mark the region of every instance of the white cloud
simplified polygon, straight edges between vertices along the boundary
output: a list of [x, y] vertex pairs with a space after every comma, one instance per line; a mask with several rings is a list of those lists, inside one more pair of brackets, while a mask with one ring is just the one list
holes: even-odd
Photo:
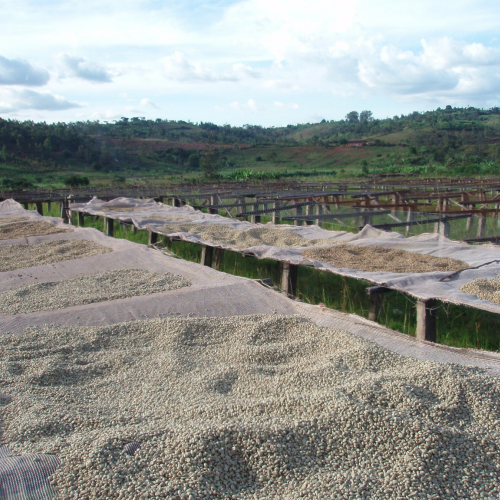
[[27, 89], [0, 89], [0, 112], [7, 113], [16, 112], [22, 110], [35, 110], [58, 111], [81, 107], [83, 106], [78, 103], [69, 101], [63, 97], [46, 92], [38, 92]]
[[478, 43], [468, 44], [445, 37], [438, 40], [421, 42], [422, 50], [418, 52], [401, 50], [396, 47], [386, 45], [376, 49], [372, 47], [368, 50], [358, 52], [357, 58], [359, 82], [371, 89], [396, 95], [417, 95], [432, 98], [449, 93], [450, 96], [478, 96], [485, 92], [492, 93], [497, 86], [497, 95], [500, 95], [500, 49], [487, 47]]
[[100, 83], [108, 83], [112, 81], [112, 77], [110, 72], [98, 64], [94, 63], [83, 57], [69, 54], [61, 54], [59, 57], [59, 61], [64, 71], [70, 76], [80, 78], [88, 81]]
[[189, 63], [184, 54], [180, 52], [175, 52], [174, 54], [163, 59], [162, 63], [164, 72], [167, 77], [174, 80], [183, 81], [198, 81], [211, 82], [216, 81], [216, 77], [211, 71], [200, 64], [193, 64]]
[[299, 109], [299, 105], [295, 103], [283, 103], [279, 101], [275, 101], [274, 104], [274, 106], [280, 109], [287, 109], [294, 110]]
[[141, 106], [149, 108], [160, 109], [160, 107], [151, 100], [147, 98], [143, 98], [142, 100], [141, 98], [140, 104]]
[[36, 86], [43, 86], [49, 81], [50, 77], [49, 72], [44, 69], [35, 67], [25, 60], [19, 59], [10, 59], [0, 56], [0, 85], [13, 85]]
[[230, 102], [230, 107], [235, 110], [238, 111], [245, 112], [243, 111], [260, 112], [265, 111], [264, 107], [259, 105], [254, 99], [250, 99], [245, 103], [240, 103], [236, 101], [231, 103]]
[[250, 78], [258, 78], [260, 73], [247, 65], [240, 63], [232, 64], [231, 69], [222, 72], [218, 72], [200, 63], [190, 63], [182, 52], [176, 52], [172, 55], [167, 57], [162, 60], [162, 67], [167, 78], [183, 82], [224, 82], [222, 81], [235, 82]]

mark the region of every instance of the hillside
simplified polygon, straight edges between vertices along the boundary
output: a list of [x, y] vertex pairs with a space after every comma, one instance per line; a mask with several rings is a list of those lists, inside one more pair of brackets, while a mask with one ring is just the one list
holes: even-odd
[[135, 184], [170, 182], [201, 181], [204, 176], [232, 179], [267, 178], [314, 176], [329, 178], [377, 174], [446, 175], [500, 175], [500, 109], [447, 108], [384, 119], [373, 119], [369, 111], [351, 112], [342, 120], [267, 128], [249, 125], [240, 127], [159, 119], [123, 118], [113, 123], [87, 122], [49, 124], [0, 119], [0, 189], [19, 189], [59, 187], [64, 185], [124, 183]]

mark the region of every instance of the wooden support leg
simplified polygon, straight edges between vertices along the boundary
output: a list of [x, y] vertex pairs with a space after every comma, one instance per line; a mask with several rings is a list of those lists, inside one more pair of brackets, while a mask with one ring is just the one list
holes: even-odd
[[[303, 215], [303, 211], [302, 206], [298, 206], [300, 207], [296, 207], [295, 212], [296, 216], [298, 217]], [[295, 220], [294, 223], [294, 225], [298, 226], [302, 226], [303, 225], [303, 221], [301, 220]]]
[[445, 237], [449, 238], [450, 230], [450, 223], [447, 221], [441, 221], [439, 225], [439, 234], [440, 234]]
[[79, 227], [84, 227], [84, 217], [85, 217], [83, 212], [77, 212], [77, 223]]
[[472, 216], [474, 215], [470, 215], [467, 219], [466, 224], [466, 230], [469, 231], [471, 229], [474, 217]]
[[158, 233], [152, 231], [148, 231], [148, 245], [153, 245], [157, 243], [158, 241]]
[[486, 217], [481, 216], [480, 218], [479, 216], [477, 235], [477, 237], [481, 237], [484, 236], [486, 225]]
[[43, 216], [43, 203], [41, 202], [36, 202], [36, 209], [39, 214]]
[[224, 256], [224, 249], [220, 248], [216, 248], [214, 257], [213, 268], [217, 270], [221, 268]]
[[[407, 218], [407, 222], [410, 222], [414, 220], [413, 215], [413, 213], [411, 209], [408, 210]], [[408, 234], [410, 230], [411, 226], [409, 225], [407, 225], [405, 230], [406, 234]]]
[[373, 294], [375, 295], [370, 295], [370, 307], [368, 317], [369, 320], [373, 321], [377, 321], [379, 316], [384, 296], [383, 294]]
[[367, 288], [366, 292], [369, 297], [370, 301], [370, 307], [368, 317], [369, 320], [373, 321], [377, 321], [379, 316], [381, 307], [383, 302], [383, 298], [385, 294], [394, 291], [391, 289], [386, 287], [380, 286], [372, 286], [374, 287]]
[[273, 203], [272, 206], [273, 210], [274, 210], [272, 214], [272, 223], [275, 224], [279, 224], [279, 215], [277, 211], [276, 210], [278, 207], [278, 203]]
[[[323, 214], [323, 206], [321, 205], [316, 205], [316, 215], [318, 215], [318, 216]], [[320, 218], [319, 218], [317, 219], [316, 220], [316, 224], [320, 227], [322, 226], [322, 222]]]
[[[256, 214], [253, 214], [251, 217], [251, 222], [254, 223], [260, 223], [261, 219], [261, 216]], [[259, 210], [259, 204], [257, 203], [256, 202], [253, 206], [253, 210], [254, 212]]]
[[47, 201], [47, 212], [50, 216], [51, 209], [51, 205], [53, 204], [49, 201], [48, 203]]
[[218, 210], [216, 207], [217, 204], [218, 206], [218, 200], [216, 195], [212, 195], [211, 197], [210, 195], [210, 204], [212, 207], [213, 208], [209, 208], [209, 213], [212, 214], [218, 214]]
[[[245, 212], [246, 212], [246, 206], [245, 197], [240, 197], [239, 200], [239, 213], [241, 214]], [[244, 220], [248, 220], [248, 218], [246, 217], [240, 217], [242, 221]]]
[[24, 203], [22, 204], [25, 209], [28, 210], [29, 210], [29, 203]]
[[173, 198], [173, 206], [176, 207], [181, 207], [181, 200], [178, 198]]
[[206, 245], [202, 245], [201, 261], [200, 263], [208, 267], [212, 267], [212, 263], [213, 253], [214, 248], [211, 246]]
[[64, 223], [68, 224], [69, 222], [69, 208], [68, 203], [67, 201], [63, 201], [60, 206], [61, 219], [62, 218]]
[[109, 236], [113, 237], [114, 235], [114, 221], [112, 218], [106, 217], [104, 219], [104, 233]]
[[423, 300], [419, 299], [416, 306], [417, 316], [417, 328], [416, 335], [417, 339], [432, 342], [436, 342], [436, 318], [434, 310], [437, 302], [433, 299]]
[[282, 267], [281, 288], [282, 292], [286, 294], [290, 297], [296, 297], [297, 287], [298, 265], [283, 262]]

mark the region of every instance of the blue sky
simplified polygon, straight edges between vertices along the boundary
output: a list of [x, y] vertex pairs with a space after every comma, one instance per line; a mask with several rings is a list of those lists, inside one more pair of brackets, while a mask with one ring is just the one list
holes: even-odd
[[500, 1], [443, 0], [437, 1], [365, 0], [239, 0], [85, 0], [0, 0], [0, 117], [41, 121], [114, 120], [124, 116], [176, 119], [238, 125], [247, 123], [274, 126], [343, 118], [348, 111], [369, 109], [379, 118], [448, 105], [488, 107], [500, 105]]

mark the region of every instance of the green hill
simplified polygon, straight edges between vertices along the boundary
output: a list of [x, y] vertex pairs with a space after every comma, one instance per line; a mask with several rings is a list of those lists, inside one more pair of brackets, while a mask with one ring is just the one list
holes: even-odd
[[0, 189], [18, 189], [60, 187], [64, 185], [126, 183], [133, 184], [198, 181], [208, 176], [234, 180], [314, 176], [326, 179], [374, 174], [449, 175], [500, 175], [500, 109], [447, 108], [384, 119], [373, 119], [370, 112], [351, 112], [342, 120], [267, 128], [249, 125], [240, 127], [159, 119], [123, 118], [113, 123], [83, 122], [50, 124], [0, 119]]

